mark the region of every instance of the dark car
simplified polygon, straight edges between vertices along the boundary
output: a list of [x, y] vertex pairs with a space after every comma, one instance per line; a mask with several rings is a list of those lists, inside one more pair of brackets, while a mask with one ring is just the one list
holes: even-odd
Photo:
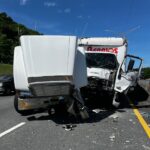
[[10, 94], [15, 92], [14, 81], [13, 76], [11, 75], [4, 75], [0, 76], [0, 93], [3, 94], [10, 95]]

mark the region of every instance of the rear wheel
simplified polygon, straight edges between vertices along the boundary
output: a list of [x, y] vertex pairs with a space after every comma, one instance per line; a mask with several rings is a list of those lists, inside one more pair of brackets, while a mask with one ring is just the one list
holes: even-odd
[[17, 112], [22, 115], [28, 115], [33, 111], [31, 110], [19, 110], [18, 105], [18, 97], [19, 96], [15, 95], [14, 100], [14, 107]]

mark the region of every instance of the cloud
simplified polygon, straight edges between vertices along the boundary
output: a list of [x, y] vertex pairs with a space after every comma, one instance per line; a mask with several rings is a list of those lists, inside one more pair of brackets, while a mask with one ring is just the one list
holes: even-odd
[[49, 7], [55, 7], [56, 5], [56, 3], [54, 2], [50, 2], [46, 1], [48, 2], [44, 2], [44, 6]]
[[26, 4], [28, 0], [20, 0], [20, 5], [26, 5]]
[[83, 17], [84, 16], [80, 15], [76, 17], [79, 19], [82, 19]]
[[70, 13], [71, 11], [71, 9], [69, 8], [67, 8], [65, 9], [64, 10], [65, 13]]
[[87, 16], [79, 15], [76, 17], [79, 19], [90, 19], [92, 17], [89, 15]]

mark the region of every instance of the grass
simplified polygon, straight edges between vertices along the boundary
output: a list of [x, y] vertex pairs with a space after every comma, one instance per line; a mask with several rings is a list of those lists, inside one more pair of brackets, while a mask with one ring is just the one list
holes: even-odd
[[7, 64], [0, 64], [0, 75], [7, 74], [13, 74], [13, 65]]

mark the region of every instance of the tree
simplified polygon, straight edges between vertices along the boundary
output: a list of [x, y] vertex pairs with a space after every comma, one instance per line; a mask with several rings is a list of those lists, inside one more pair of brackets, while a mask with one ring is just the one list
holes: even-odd
[[0, 13], [0, 63], [5, 63], [12, 64], [13, 62], [13, 55], [14, 47], [19, 45], [19, 39], [21, 35], [40, 35], [40, 33], [36, 31], [29, 29], [23, 25], [21, 24], [16, 23], [15, 21], [5, 13]]

